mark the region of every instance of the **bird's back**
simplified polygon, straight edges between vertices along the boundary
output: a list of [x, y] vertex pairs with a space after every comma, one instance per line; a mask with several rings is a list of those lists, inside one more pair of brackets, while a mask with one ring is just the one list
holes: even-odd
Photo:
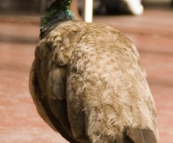
[[[71, 139], [80, 142], [105, 143], [156, 143], [157, 137], [156, 113], [153, 98], [147, 83], [145, 71], [140, 62], [138, 53], [134, 45], [129, 39], [119, 32], [108, 26], [100, 24], [79, 22], [80, 21], [69, 21], [61, 23], [57, 26], [50, 30], [39, 43], [36, 50], [36, 56], [31, 73], [31, 79], [37, 79], [35, 80], [31, 80], [30, 85], [33, 98], [42, 117], [50, 126], [56, 130], [63, 130], [59, 132], [70, 141]], [[43, 103], [43, 98], [46, 103], [46, 109]], [[37, 85], [33, 81], [37, 81]], [[135, 137], [137, 133], [139, 137]]]

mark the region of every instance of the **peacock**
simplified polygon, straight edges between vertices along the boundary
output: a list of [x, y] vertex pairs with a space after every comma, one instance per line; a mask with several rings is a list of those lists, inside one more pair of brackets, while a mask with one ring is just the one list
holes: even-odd
[[147, 82], [145, 70], [140, 61], [140, 57], [134, 44], [125, 36], [117, 30], [106, 25], [97, 23], [88, 23], [76, 20], [69, 8], [72, 0], [56, 0], [51, 5], [41, 21], [40, 34], [40, 41], [36, 47], [34, 60], [30, 71], [29, 84], [30, 92], [37, 109], [38, 113], [45, 122], [54, 130], [59, 133], [68, 141], [72, 143], [158, 143], [158, 138], [157, 117], [154, 100]]

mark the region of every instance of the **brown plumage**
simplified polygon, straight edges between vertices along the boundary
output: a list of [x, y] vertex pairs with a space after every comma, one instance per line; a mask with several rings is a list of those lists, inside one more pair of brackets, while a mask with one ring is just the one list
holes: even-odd
[[157, 143], [158, 137], [156, 112], [153, 98], [146, 80], [146, 73], [139, 59], [139, 55], [133, 43], [126, 37], [118, 31], [108, 26], [94, 23], [87, 23], [80, 21], [65, 21], [46, 28], [47, 32], [43, 34], [42, 38], [36, 48], [35, 57], [30, 74], [30, 91], [37, 108], [39, 114], [54, 130], [59, 132], [65, 138], [72, 143]]

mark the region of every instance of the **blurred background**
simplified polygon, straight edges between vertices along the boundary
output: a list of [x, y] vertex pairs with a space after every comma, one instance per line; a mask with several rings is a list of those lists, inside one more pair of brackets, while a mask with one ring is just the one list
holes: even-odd
[[[9, 14], [37, 14], [44, 13], [46, 9], [50, 4], [50, 3], [55, 0], [0, 0], [0, 13]], [[171, 0], [142, 0], [142, 4], [145, 6], [146, 5], [153, 8], [154, 6], [155, 8], [159, 6], [163, 7], [163, 5], [170, 5], [167, 7], [170, 7], [173, 3], [173, 1]], [[104, 3], [115, 3], [113, 2], [117, 0], [94, 0], [94, 10], [95, 14], [105, 14], [106, 12], [106, 10], [105, 9], [109, 6], [105, 5], [101, 7], [100, 8], [101, 2], [107, 1], [109, 1]], [[84, 0], [78, 0], [79, 6], [79, 11], [82, 13], [83, 10]], [[114, 4], [113, 7], [115, 7]]]
[[[68, 143], [59, 134], [54, 132], [39, 116], [30, 95], [28, 85], [29, 72], [34, 58], [34, 51], [39, 39], [39, 34], [40, 18], [44, 13], [51, 1], [41, 0], [0, 0], [0, 118], [0, 143]], [[144, 7], [144, 12], [139, 16], [135, 16], [131, 14], [117, 14], [108, 12], [105, 6], [100, 4], [100, 0], [94, 0], [94, 14], [93, 21], [95, 22], [107, 24], [120, 31], [130, 38], [135, 44], [139, 52], [142, 62], [146, 69], [148, 76], [147, 78], [156, 103], [158, 118], [160, 139], [159, 143], [168, 143], [172, 142], [173, 136], [173, 57], [173, 9], [171, 0], [143, 0], [142, 4]], [[79, 10], [82, 18], [84, 0], [79, 0]]]

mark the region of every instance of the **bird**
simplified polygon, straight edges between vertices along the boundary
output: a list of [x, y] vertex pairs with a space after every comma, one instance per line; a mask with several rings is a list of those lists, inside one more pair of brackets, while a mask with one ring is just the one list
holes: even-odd
[[40, 40], [37, 45], [35, 51], [35, 58], [32, 64], [29, 77], [29, 89], [34, 103], [35, 103], [38, 113], [45, 122], [55, 131], [61, 134], [65, 139], [71, 143], [157, 143], [159, 138], [158, 131], [157, 115], [153, 96], [146, 78], [146, 71], [140, 60], [139, 54], [135, 46], [131, 40], [119, 31], [107, 25], [96, 23], [90, 23], [76, 20], [69, 8], [72, 0], [55, 0], [51, 5], [45, 15], [42, 17], [40, 29]]

